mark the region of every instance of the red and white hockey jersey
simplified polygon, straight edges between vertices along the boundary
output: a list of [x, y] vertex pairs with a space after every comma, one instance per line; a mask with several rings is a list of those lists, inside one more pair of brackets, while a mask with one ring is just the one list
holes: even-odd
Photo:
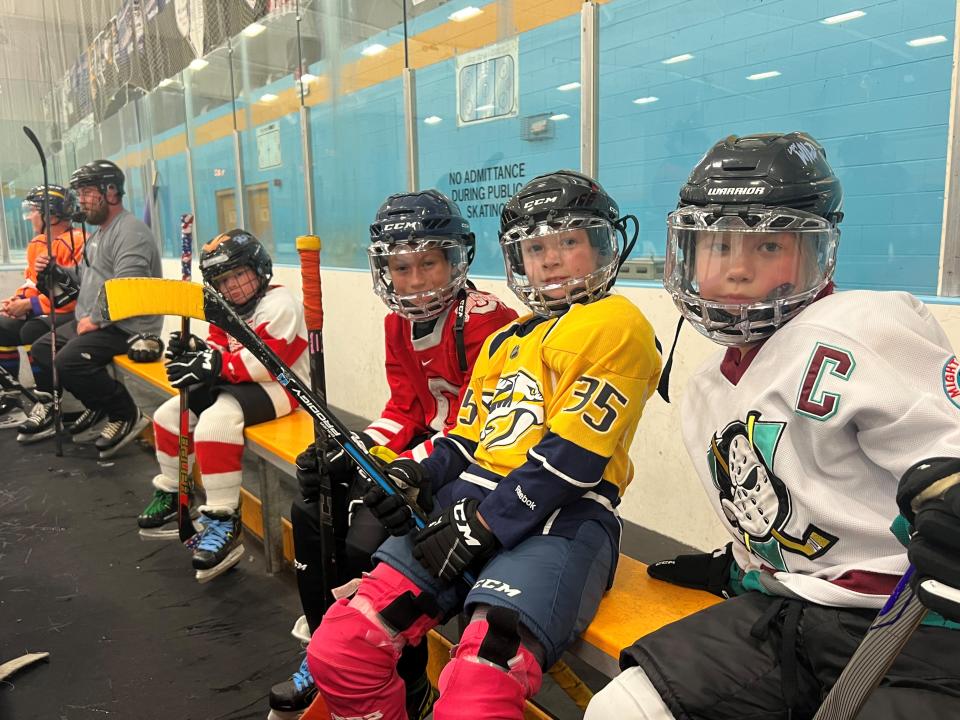
[[915, 462], [937, 456], [960, 457], [960, 391], [957, 384], [957, 359], [941, 327], [922, 303], [908, 293], [851, 291], [828, 296], [814, 303], [741, 361], [736, 348], [712, 357], [691, 380], [682, 402], [683, 440], [713, 505], [734, 538], [734, 557], [751, 582], [775, 594], [793, 594], [824, 605], [879, 608], [908, 564], [905, 550], [889, 529], [899, 512], [894, 499], [899, 478]]
[[[467, 365], [466, 371], [461, 370], [457, 354], [454, 329], [458, 302], [454, 303], [437, 320], [431, 334], [414, 339], [412, 322], [394, 313], [387, 315], [384, 322], [386, 353], [386, 373], [391, 395], [379, 418], [363, 431], [377, 443], [399, 453], [407, 449], [414, 438], [427, 433], [445, 433], [455, 425], [463, 391], [470, 377], [471, 370], [484, 341], [489, 335], [517, 318], [517, 313], [490, 294], [468, 289], [463, 336]], [[411, 449], [407, 455], [419, 461], [428, 456], [432, 449], [432, 440], [428, 440]]]
[[[307, 334], [302, 305], [284, 286], [271, 286], [257, 304], [246, 322], [284, 362], [300, 377], [309, 378], [309, 366]], [[296, 402], [251, 352], [218, 327], [210, 324], [207, 343], [223, 353], [221, 378], [230, 383], [258, 382], [269, 396], [278, 416], [287, 414], [296, 406]]]

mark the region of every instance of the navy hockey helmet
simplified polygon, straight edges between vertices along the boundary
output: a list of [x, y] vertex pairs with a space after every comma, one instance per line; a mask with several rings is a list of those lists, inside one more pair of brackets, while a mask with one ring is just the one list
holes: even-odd
[[248, 267], [256, 274], [258, 285], [252, 297], [240, 305], [230, 302], [231, 306], [242, 316], [250, 313], [267, 290], [272, 276], [272, 259], [265, 247], [252, 233], [241, 229], [232, 229], [215, 237], [201, 248], [199, 266], [204, 282], [218, 290], [217, 283], [225, 275], [239, 268]]
[[[589, 302], [605, 295], [613, 286], [618, 271], [633, 245], [636, 235], [628, 242], [626, 237], [625, 220], [634, 216], [620, 217], [618, 205], [594, 179], [572, 170], [562, 170], [533, 178], [505, 204], [500, 217], [500, 244], [504, 257], [508, 286], [536, 314], [547, 316], [563, 313], [572, 303]], [[596, 254], [595, 269], [570, 277], [550, 277], [550, 272], [539, 268], [540, 264], [563, 254], [576, 230], [584, 232]], [[618, 234], [624, 238], [624, 250], [621, 254]], [[551, 255], [551, 246], [558, 251]]]
[[668, 241], [664, 284], [680, 311], [700, 332], [721, 345], [745, 345], [764, 339], [815, 300], [832, 279], [835, 267], [844, 192], [829, 163], [822, 145], [805, 132], [729, 136], [716, 143], [697, 164], [680, 192], [678, 209], [668, 215]]
[[50, 216], [69, 222], [78, 209], [76, 196], [73, 191], [60, 185], [51, 184], [46, 186], [41, 185], [33, 188], [28, 192], [21, 204], [24, 219], [28, 219], [31, 212], [36, 209], [42, 214], [44, 210], [44, 197], [49, 200]]
[[116, 190], [118, 197], [124, 195], [124, 186], [125, 176], [121, 169], [114, 163], [108, 160], [102, 159], [82, 165], [73, 172], [70, 179], [70, 187], [75, 190], [84, 187], [96, 186], [105, 197], [108, 189], [112, 187]]
[[[429, 320], [438, 316], [450, 306], [467, 284], [467, 271], [475, 255], [475, 236], [456, 203], [435, 188], [420, 192], [395, 194], [388, 197], [380, 207], [370, 229], [368, 256], [375, 291], [391, 311], [413, 321]], [[409, 273], [429, 250], [441, 250], [450, 266], [449, 277], [437, 286], [407, 289], [401, 273]]]

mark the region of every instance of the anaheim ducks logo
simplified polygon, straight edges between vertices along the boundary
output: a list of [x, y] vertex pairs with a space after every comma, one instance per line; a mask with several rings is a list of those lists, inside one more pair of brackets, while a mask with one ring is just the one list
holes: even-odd
[[511, 446], [531, 428], [542, 425], [544, 421], [543, 394], [536, 380], [524, 371], [520, 370], [515, 373], [499, 379], [493, 395], [486, 404], [488, 411], [486, 423], [480, 435], [480, 441], [487, 449], [502, 446]]

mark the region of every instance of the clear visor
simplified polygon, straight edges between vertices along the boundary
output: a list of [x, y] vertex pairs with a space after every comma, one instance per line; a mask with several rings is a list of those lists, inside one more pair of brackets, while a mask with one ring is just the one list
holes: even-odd
[[397, 244], [378, 241], [371, 244], [368, 250], [368, 258], [375, 291], [391, 310], [413, 321], [428, 320], [438, 316], [453, 302], [460, 290], [466, 285], [468, 262], [466, 247], [456, 238], [424, 238], [409, 243]]
[[821, 218], [797, 211], [776, 209], [754, 213], [745, 217], [734, 215], [714, 217], [701, 208], [691, 211], [683, 209], [669, 215], [668, 245], [665, 278], [672, 285], [705, 301], [734, 305], [777, 300], [821, 288], [832, 275], [839, 232], [836, 227]]
[[596, 299], [605, 293], [616, 274], [619, 260], [619, 235], [611, 222], [592, 216], [569, 215], [554, 221], [542, 222], [528, 228], [520, 227], [511, 228], [500, 238], [508, 283], [513, 291], [535, 312], [545, 315], [558, 314], [574, 303]]
[[34, 211], [40, 211], [42, 214], [42, 206], [39, 205], [31, 201], [25, 200], [21, 204], [22, 218], [25, 220], [30, 220], [31, 216]]

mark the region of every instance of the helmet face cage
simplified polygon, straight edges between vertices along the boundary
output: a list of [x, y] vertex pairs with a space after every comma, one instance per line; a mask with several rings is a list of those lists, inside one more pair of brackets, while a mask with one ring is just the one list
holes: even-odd
[[[732, 206], [688, 206], [680, 208], [668, 216], [668, 238], [664, 285], [682, 314], [701, 333], [722, 346], [741, 346], [767, 338], [814, 300], [832, 278], [835, 268], [839, 231], [835, 223], [793, 208], [741, 206], [739, 214]], [[771, 286], [762, 298], [740, 302], [738, 284], [743, 282], [764, 283], [762, 272]]]
[[68, 222], [77, 210], [77, 198], [73, 190], [56, 185], [38, 186], [32, 189], [21, 203], [22, 216], [24, 220], [29, 220], [31, 213], [35, 210], [39, 211], [42, 217], [44, 210], [44, 197], [49, 198], [50, 214]]
[[242, 230], [236, 229], [220, 235], [202, 247], [199, 265], [204, 282], [219, 291], [217, 283], [226, 275], [239, 268], [248, 267], [258, 276], [259, 286], [254, 295], [246, 302], [238, 305], [225, 298], [241, 317], [252, 311], [261, 297], [265, 294], [272, 276], [272, 260], [268, 252], [254, 235]]
[[[545, 317], [560, 315], [573, 304], [594, 301], [604, 296], [612, 285], [619, 267], [619, 237], [617, 229], [609, 220], [592, 214], [571, 213], [527, 225], [515, 225], [501, 234], [500, 243], [504, 258], [508, 286], [531, 311]], [[584, 256], [584, 244], [590, 247]], [[582, 261], [589, 258], [585, 267]]]
[[[472, 254], [470, 244], [458, 237], [434, 237], [410, 238], [406, 241], [394, 242], [383, 240], [374, 240], [368, 248], [368, 259], [375, 291], [390, 310], [413, 322], [424, 321], [438, 317], [453, 303], [467, 282], [467, 271]], [[417, 272], [430, 272], [420, 264], [431, 260], [425, 254], [436, 250], [441, 251], [449, 268], [449, 273], [444, 273], [444, 282], [435, 287], [413, 292], [403, 292], [406, 274], [413, 270]]]

